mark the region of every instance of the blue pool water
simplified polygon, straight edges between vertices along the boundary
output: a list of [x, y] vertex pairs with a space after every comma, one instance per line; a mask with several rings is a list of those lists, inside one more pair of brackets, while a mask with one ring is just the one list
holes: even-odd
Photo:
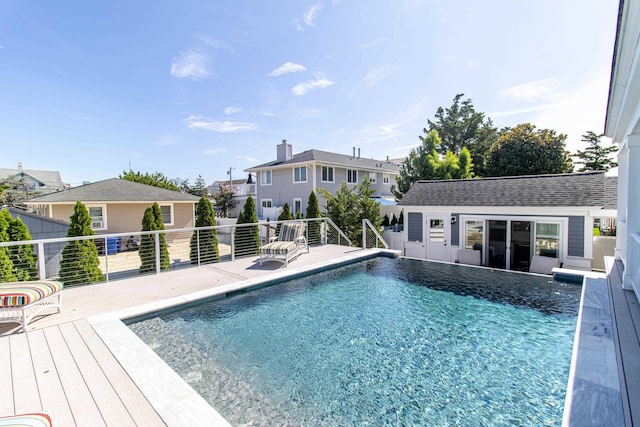
[[581, 287], [521, 274], [402, 259], [378, 258], [217, 300], [130, 324], [131, 328], [233, 425], [339, 425], [530, 426], [559, 425], [561, 421]]

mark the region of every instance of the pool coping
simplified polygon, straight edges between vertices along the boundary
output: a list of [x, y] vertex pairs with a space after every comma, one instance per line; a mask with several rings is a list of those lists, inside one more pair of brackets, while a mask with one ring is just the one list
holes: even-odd
[[399, 251], [376, 249], [346, 255], [303, 268], [290, 268], [279, 270], [262, 277], [248, 279], [185, 295], [91, 317], [87, 320], [144, 395], [168, 426], [227, 427], [232, 426], [222, 416], [144, 342], [126, 326], [126, 322], [153, 313], [164, 312], [216, 298], [235, 292], [264, 286], [284, 280], [304, 276], [325, 270], [380, 256], [395, 257], [400, 255]]

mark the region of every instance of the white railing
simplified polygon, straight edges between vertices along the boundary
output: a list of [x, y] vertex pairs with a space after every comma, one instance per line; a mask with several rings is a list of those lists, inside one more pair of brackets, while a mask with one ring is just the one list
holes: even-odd
[[362, 221], [362, 245], [363, 249], [375, 248], [384, 247], [385, 249], [389, 249], [389, 245], [387, 243], [374, 226], [368, 219], [364, 218]]
[[627, 256], [627, 261], [626, 259], [624, 276], [629, 278], [634, 292], [638, 300], [640, 300], [640, 233], [631, 233], [631, 239], [630, 252]]
[[[232, 261], [239, 257], [256, 255], [259, 247], [275, 234], [279, 224], [288, 221], [271, 221], [247, 224], [236, 224], [167, 230], [130, 232], [68, 238], [59, 238], [12, 242], [0, 242], [0, 249], [22, 253], [32, 251], [31, 261], [19, 261], [13, 270], [20, 273], [18, 280], [57, 279], [65, 277], [65, 286], [70, 286], [114, 280], [145, 274], [157, 274], [169, 270], [218, 262]], [[331, 244], [352, 246], [351, 240], [328, 218], [294, 220], [304, 223], [307, 242], [312, 246]], [[90, 277], [75, 273], [85, 267], [92, 256], [100, 271]], [[74, 262], [62, 262], [64, 257]], [[7, 281], [0, 277], [0, 282]]]

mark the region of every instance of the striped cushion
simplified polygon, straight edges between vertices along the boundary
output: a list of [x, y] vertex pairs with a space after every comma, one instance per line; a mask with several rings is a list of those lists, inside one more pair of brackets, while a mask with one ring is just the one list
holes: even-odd
[[282, 241], [284, 242], [275, 242], [271, 243], [261, 246], [259, 250], [260, 254], [269, 255], [286, 255], [291, 251], [295, 250], [297, 246], [295, 242]]
[[35, 281], [31, 282], [16, 282], [0, 284], [0, 308], [24, 306], [45, 298], [61, 291], [63, 287], [63, 283], [56, 281]]
[[296, 238], [302, 235], [302, 225], [298, 223], [294, 224], [286, 224], [286, 223], [281, 226], [279, 238], [278, 241], [295, 241]]
[[0, 417], [0, 427], [46, 427], [52, 427], [52, 421], [50, 416], [44, 413], [35, 413], [31, 414], [14, 415], [7, 417]]

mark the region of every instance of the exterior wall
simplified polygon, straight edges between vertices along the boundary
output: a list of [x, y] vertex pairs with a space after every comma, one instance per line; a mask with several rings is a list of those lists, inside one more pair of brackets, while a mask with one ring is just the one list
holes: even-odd
[[[530, 221], [542, 221], [547, 220], [561, 223], [560, 250], [560, 256], [565, 268], [590, 269], [593, 252], [591, 235], [593, 227], [586, 227], [586, 224], [593, 224], [593, 219], [589, 214], [590, 208], [579, 208], [513, 207], [509, 208], [481, 207], [426, 207], [401, 205], [404, 211], [405, 221], [403, 246], [392, 248], [402, 251], [409, 256], [415, 256], [420, 253], [426, 254], [425, 246], [427, 242], [428, 236], [424, 236], [427, 228], [426, 222], [427, 216], [440, 216], [445, 218], [449, 232], [446, 239], [449, 243], [449, 262], [456, 261], [458, 249], [464, 249], [464, 222], [470, 218]], [[422, 214], [420, 226], [411, 223], [409, 217], [416, 218], [415, 214]], [[423, 233], [423, 238], [417, 235]], [[455, 221], [450, 220], [455, 217]]]

